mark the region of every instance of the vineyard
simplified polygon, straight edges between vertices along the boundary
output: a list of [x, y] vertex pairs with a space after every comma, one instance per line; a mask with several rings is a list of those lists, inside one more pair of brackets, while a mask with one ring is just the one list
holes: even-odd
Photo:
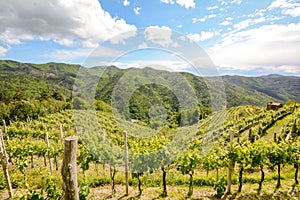
[[[74, 116], [87, 120], [86, 111], [78, 110], [76, 116], [72, 110], [65, 110], [33, 120], [29, 118], [25, 121], [5, 122], [1, 128], [8, 160], [8, 169], [15, 199], [60, 199], [63, 195], [61, 170], [64, 151], [64, 138], [73, 135], [79, 136], [78, 144], [77, 161], [78, 182], [80, 199], [133, 199], [137, 198], [146, 199], [183, 199], [187, 198], [202, 199], [235, 198], [240, 199], [251, 198], [267, 199], [271, 198], [280, 199], [297, 199], [300, 195], [298, 176], [300, 161], [300, 104], [292, 104], [275, 111], [253, 106], [240, 106], [213, 113], [196, 124], [183, 128], [171, 123], [164, 126], [151, 137], [135, 137], [129, 133], [127, 140], [128, 147], [129, 187], [128, 196], [124, 196], [126, 181], [124, 170], [124, 129], [145, 132], [150, 131], [139, 124], [116, 121], [110, 110], [96, 111], [97, 121], [87, 123], [83, 120], [79, 127]], [[4, 172], [0, 170], [0, 199], [9, 198]], [[174, 144], [182, 143], [185, 148], [177, 149], [173, 147], [165, 148], [169, 143]]]

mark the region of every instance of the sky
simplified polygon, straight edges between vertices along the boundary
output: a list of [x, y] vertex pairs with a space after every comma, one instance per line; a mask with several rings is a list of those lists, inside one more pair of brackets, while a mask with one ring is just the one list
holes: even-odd
[[152, 66], [173, 71], [187, 71], [204, 75], [212, 73], [204, 70], [203, 66], [208, 66], [215, 69], [213, 74], [257, 76], [269, 74], [276, 74], [300, 76], [300, 0], [157, 0], [25, 0], [0, 0], [0, 60], [6, 59], [34, 63], [58, 62], [80, 64], [85, 66], [104, 65], [113, 64], [121, 68]]

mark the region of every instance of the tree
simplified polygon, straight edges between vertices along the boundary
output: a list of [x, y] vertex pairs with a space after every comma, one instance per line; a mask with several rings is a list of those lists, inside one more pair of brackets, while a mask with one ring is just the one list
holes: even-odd
[[57, 91], [52, 94], [52, 98], [53, 98], [60, 101], [65, 101], [66, 99], [63, 94]]
[[16, 120], [25, 121], [29, 118], [36, 119], [38, 116], [39, 111], [37, 107], [31, 102], [26, 101], [22, 100], [22, 101], [17, 102], [13, 108], [11, 110], [10, 114], [10, 118]]
[[212, 109], [208, 107], [202, 106], [200, 106], [199, 111], [199, 119], [202, 120], [200, 119], [205, 119], [206, 117], [212, 113]]
[[4, 125], [1, 123], [3, 123], [2, 120], [3, 119], [7, 121], [7, 120], [9, 117], [10, 110], [9, 106], [8, 106], [3, 102], [0, 101], [0, 125]]
[[285, 104], [287, 106], [298, 104], [299, 103], [295, 100], [293, 99], [289, 99], [291, 100], [287, 100]]

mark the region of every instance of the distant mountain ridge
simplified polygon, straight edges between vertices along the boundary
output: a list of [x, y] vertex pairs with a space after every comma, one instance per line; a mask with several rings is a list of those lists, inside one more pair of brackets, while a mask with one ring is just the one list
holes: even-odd
[[[43, 91], [58, 91], [70, 98], [78, 69], [82, 66], [60, 63], [32, 64], [6, 60], [0, 60], [0, 102], [8, 95], [14, 95], [18, 90], [26, 93], [27, 98], [38, 98]], [[257, 105], [264, 106], [267, 102], [272, 101], [284, 102], [290, 99], [300, 101], [300, 77], [285, 76], [274, 74], [257, 77], [233, 76], [226, 75], [221, 77], [224, 81], [227, 100], [227, 106], [230, 107], [241, 105]], [[87, 71], [92, 70], [105, 70], [99, 82], [96, 95], [96, 98], [109, 103], [111, 93], [115, 85], [128, 69], [121, 69], [114, 67], [95, 67], [91, 69], [86, 68]], [[200, 104], [205, 106], [209, 106], [208, 90], [203, 78], [187, 73], [176, 72], [184, 75], [194, 89]], [[155, 92], [152, 87], [148, 86], [143, 90], [151, 91], [158, 95], [167, 95], [170, 93], [164, 93], [162, 88], [157, 88]], [[142, 96], [141, 91], [137, 91], [136, 97], [139, 98], [138, 95]], [[161, 100], [165, 100], [163, 97]]]
[[274, 100], [284, 103], [286, 100], [293, 99], [299, 101], [300, 99], [300, 77], [292, 76], [272, 75], [267, 76], [259, 77], [252, 77], [230, 76], [223, 76], [223, 79], [228, 88], [232, 85], [239, 86], [247, 90], [250, 90], [261, 93], [268, 96]]
[[258, 77], [267, 78], [277, 78], [284, 77], [295, 78], [299, 78], [299, 76], [290, 76], [292, 75], [288, 76], [277, 74], [269, 74], [267, 75], [258, 76]]

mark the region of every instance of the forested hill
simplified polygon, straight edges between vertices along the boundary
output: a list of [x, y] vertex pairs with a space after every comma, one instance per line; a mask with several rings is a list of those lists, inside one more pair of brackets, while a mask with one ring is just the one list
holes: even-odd
[[299, 101], [300, 99], [300, 77], [290, 76], [286, 76], [271, 74], [271, 75], [258, 77], [254, 77], [232, 76], [223, 76], [223, 79], [227, 86], [227, 88], [234, 86], [239, 86], [247, 90], [252, 90], [266, 95], [275, 99], [280, 102], [284, 102], [289, 99], [293, 99]]
[[[46, 93], [52, 94], [56, 92], [62, 93], [67, 99], [71, 97], [71, 93], [74, 81], [80, 66], [60, 63], [33, 64], [27, 63], [22, 63], [14, 61], [0, 60], [0, 101], [5, 102], [10, 101], [10, 99], [39, 99]], [[283, 103], [289, 99], [300, 101], [300, 77], [295, 77], [275, 75], [268, 75], [270, 76], [254, 77], [232, 76], [222, 76], [225, 84], [228, 107], [240, 105], [264, 105], [269, 101], [278, 101]], [[114, 86], [122, 76], [126, 70], [119, 69], [115, 67], [107, 67], [98, 85], [96, 98], [108, 102]], [[182, 73], [194, 88], [201, 104], [205, 106], [209, 106], [208, 92], [207, 87], [202, 77], [195, 76], [187, 73]], [[162, 100], [167, 100], [172, 101], [165, 95], [172, 95], [166, 92], [164, 87], [154, 87], [148, 85], [135, 92], [135, 100], [139, 102], [143, 102], [142, 98], [147, 98], [145, 91], [149, 94], [153, 94]], [[103, 70], [103, 67], [96, 67], [95, 70]], [[175, 102], [168, 102], [176, 107]]]
[[12, 99], [40, 99], [43, 95], [47, 95], [52, 94], [55, 92], [59, 92], [63, 94], [67, 97], [71, 97], [71, 89], [74, 83], [75, 78], [80, 65], [71, 65], [59, 63], [35, 64], [22, 63], [13, 61], [6, 61], [2, 60], [0, 63], [0, 101], [8, 102]]

